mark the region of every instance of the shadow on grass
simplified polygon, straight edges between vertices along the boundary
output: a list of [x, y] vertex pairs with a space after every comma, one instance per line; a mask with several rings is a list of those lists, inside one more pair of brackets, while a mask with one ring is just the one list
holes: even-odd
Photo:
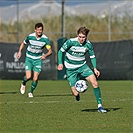
[[[84, 109], [80, 111], [84, 112], [98, 112], [98, 110], [96, 109]], [[120, 110], [122, 108], [104, 108], [108, 111], [107, 112]]]
[[15, 94], [19, 92], [17, 92], [0, 92], [0, 94]]
[[34, 97], [47, 97], [60, 96], [64, 96], [62, 97], [67, 96], [72, 96], [72, 94], [48, 94], [44, 95], [37, 95]]

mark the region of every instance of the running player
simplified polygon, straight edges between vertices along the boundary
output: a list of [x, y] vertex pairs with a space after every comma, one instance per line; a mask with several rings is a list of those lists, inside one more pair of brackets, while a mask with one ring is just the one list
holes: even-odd
[[[19, 50], [17, 54], [17, 58], [20, 58], [21, 56], [21, 52], [26, 44], [27, 45], [28, 45], [26, 52], [25, 67], [25, 75], [21, 84], [21, 86], [20, 90], [21, 94], [24, 94], [25, 92], [25, 88], [26, 84], [30, 79], [32, 75], [32, 70], [33, 72], [33, 81], [32, 81], [30, 90], [28, 94], [28, 97], [33, 97], [33, 92], [35, 89], [38, 83], [38, 78], [42, 68], [42, 60], [47, 59], [45, 58], [52, 54], [52, 50], [51, 48], [50, 41], [47, 36], [46, 37], [43, 33], [43, 25], [42, 23], [38, 23], [36, 24], [35, 25], [35, 32], [28, 35], [26, 39], [22, 42], [19, 48]], [[43, 52], [43, 48], [46, 47], [47, 51], [48, 52], [44, 54]]]
[[[72, 38], [66, 41], [62, 46], [58, 52], [58, 70], [62, 70], [63, 68], [63, 63], [62, 61], [64, 57], [63, 56], [63, 52], [67, 53], [65, 55], [65, 57], [64, 64], [66, 68], [66, 71], [67, 79], [71, 87], [72, 94], [75, 96], [77, 101], [81, 100], [80, 99], [80, 96], [78, 92], [76, 91], [75, 86], [76, 81], [78, 81], [81, 77], [85, 79], [89, 82], [90, 82], [93, 88], [95, 97], [96, 97], [97, 102], [98, 106], [98, 112], [102, 112], [103, 113], [107, 112], [102, 106], [101, 93], [97, 80], [95, 76], [95, 74], [98, 78], [100, 75], [100, 71], [97, 70], [96, 65], [96, 60], [92, 45], [87, 38], [87, 36], [90, 30], [85, 27], [80, 27], [77, 32], [77, 36], [76, 38]], [[85, 54], [88, 52], [89, 55], [94, 69], [94, 74], [93, 72], [87, 64], [85, 58]]]

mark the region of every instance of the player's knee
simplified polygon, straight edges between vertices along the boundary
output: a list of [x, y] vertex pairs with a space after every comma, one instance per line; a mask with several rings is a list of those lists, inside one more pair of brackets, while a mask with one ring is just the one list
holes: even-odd
[[30, 80], [31, 76], [26, 76], [26, 79], [29, 80]]
[[38, 78], [33, 78], [33, 81], [36, 82], [38, 81]]
[[97, 88], [98, 86], [98, 82], [96, 81], [94, 82], [92, 82], [92, 86], [93, 88]]

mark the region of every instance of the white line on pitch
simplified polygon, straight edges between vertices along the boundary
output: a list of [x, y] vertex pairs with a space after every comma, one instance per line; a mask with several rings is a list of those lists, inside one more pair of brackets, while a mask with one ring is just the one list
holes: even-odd
[[[45, 104], [50, 103], [64, 103], [68, 102], [66, 103], [70, 102], [68, 103], [73, 102], [78, 102], [73, 100], [72, 101], [70, 100], [66, 101], [41, 101], [43, 102], [37, 101], [39, 102], [35, 101], [25, 101], [23, 102], [19, 101], [21, 102], [17, 101], [19, 102], [14, 101], [8, 102], [2, 102], [1, 100], [0, 104], [43, 104], [47, 103]], [[133, 99], [129, 99], [123, 98], [125, 99], [113, 99], [109, 101], [115, 102], [118, 101], [122, 102], [120, 101], [133, 101]], [[84, 100], [79, 101], [82, 103], [83, 102], [87, 103], [86, 102], [88, 103], [89, 102], [95, 102], [95, 100], [90, 100], [88, 101]], [[102, 100], [107, 102], [109, 100], [104, 100]]]

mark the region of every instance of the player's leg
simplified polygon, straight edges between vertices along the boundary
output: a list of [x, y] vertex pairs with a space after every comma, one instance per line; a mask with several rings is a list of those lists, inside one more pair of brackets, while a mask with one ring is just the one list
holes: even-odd
[[78, 80], [78, 74], [76, 70], [72, 71], [73, 70], [68, 71], [70, 70], [66, 70], [67, 78], [68, 81], [70, 86], [71, 86], [71, 91], [72, 93], [75, 97], [78, 102], [80, 99], [80, 97], [79, 92], [76, 91], [75, 84]]
[[31, 71], [27, 70], [26, 72], [26, 76], [24, 76], [22, 81], [20, 90], [21, 94], [24, 94], [25, 93], [25, 89], [26, 83], [30, 80], [31, 76]]
[[30, 71], [32, 70], [26, 70], [26, 76], [24, 76], [22, 83], [23, 85], [27, 85], [25, 84], [30, 80], [32, 72]]
[[98, 88], [98, 83], [95, 76], [93, 72], [89, 67], [89, 66], [85, 64], [85, 65], [80, 68], [81, 74], [81, 76], [87, 80], [87, 81], [91, 83], [91, 84], [94, 89], [94, 93], [99, 107], [102, 103], [101, 98], [101, 94], [99, 86]]
[[87, 81], [91, 83], [91, 84], [94, 89], [92, 90], [94, 90], [94, 94], [96, 98], [98, 106], [98, 110], [99, 108], [101, 112], [101, 109], [104, 113], [105, 112], [107, 111], [103, 109], [102, 106], [101, 92], [97, 81], [95, 76], [93, 72], [86, 63], [85, 65], [80, 68], [79, 71], [81, 71], [81, 76], [87, 80]]
[[25, 93], [25, 89], [26, 83], [30, 80], [31, 76], [32, 63], [31, 63], [30, 59], [26, 58], [25, 63], [25, 69], [26, 73], [25, 71], [25, 76], [24, 76], [22, 81], [20, 90], [21, 94], [24, 94]]
[[78, 91], [77, 93], [75, 86], [74, 86], [72, 87], [71, 88], [72, 94], [74, 95], [77, 101], [81, 100], [80, 99], [80, 96]]
[[32, 67], [32, 63], [31, 59], [27, 58], [26, 57], [25, 64], [25, 74], [26, 74], [23, 79], [22, 84], [25, 85], [26, 85], [27, 81], [29, 81], [31, 77], [31, 75], [32, 71], [31, 73]]
[[98, 111], [100, 112], [104, 112], [102, 113], [108, 112], [106, 110], [102, 108], [102, 101], [100, 88], [96, 79], [95, 75], [93, 74], [87, 77], [86, 78], [87, 81], [91, 83], [91, 84], [94, 89], [92, 90], [94, 90], [94, 94], [96, 98], [98, 106]]
[[28, 94], [29, 97], [33, 97], [33, 92], [36, 88], [38, 83], [38, 78], [42, 68], [42, 60], [38, 59], [40, 60], [33, 60], [33, 72], [34, 70], [33, 77], [33, 81], [32, 81], [30, 90]]
[[36, 89], [38, 82], [39, 73], [35, 71], [34, 70], [33, 80], [31, 84], [31, 86], [30, 90], [28, 94], [29, 97], [33, 97], [33, 91]]
[[74, 95], [77, 101], [81, 100], [80, 99], [79, 91], [78, 93], [76, 90], [74, 85], [73, 87], [71, 87], [72, 94]]
[[98, 83], [94, 74], [91, 75], [86, 78], [87, 81], [91, 83], [91, 84], [94, 89], [94, 93], [98, 104], [102, 104], [101, 95], [100, 88], [98, 87]]
[[71, 90], [73, 95], [76, 96], [79, 94], [76, 90], [74, 85], [73, 87], [72, 85]]

